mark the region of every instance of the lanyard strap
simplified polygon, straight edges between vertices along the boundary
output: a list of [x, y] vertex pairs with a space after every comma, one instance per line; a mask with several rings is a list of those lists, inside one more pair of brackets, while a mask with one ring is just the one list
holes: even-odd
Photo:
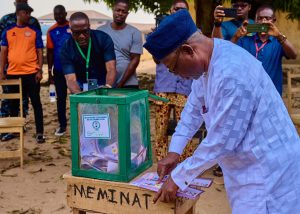
[[88, 80], [88, 71], [90, 59], [91, 49], [91, 45], [92, 41], [90, 36], [89, 41], [87, 55], [88, 56], [85, 56], [82, 50], [77, 42], [75, 42], [78, 49], [81, 55], [86, 62], [86, 80]]
[[257, 40], [257, 36], [254, 37], [255, 42], [256, 54], [256, 58], [258, 58], [258, 54], [260, 50], [262, 50], [267, 43], [267, 41], [263, 42], [263, 43], [259, 48], [258, 45]]

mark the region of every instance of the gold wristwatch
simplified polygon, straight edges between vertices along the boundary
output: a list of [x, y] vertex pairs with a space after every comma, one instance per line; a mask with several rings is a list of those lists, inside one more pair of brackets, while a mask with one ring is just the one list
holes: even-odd
[[287, 37], [281, 33], [276, 37], [280, 44], [282, 45], [287, 39]]

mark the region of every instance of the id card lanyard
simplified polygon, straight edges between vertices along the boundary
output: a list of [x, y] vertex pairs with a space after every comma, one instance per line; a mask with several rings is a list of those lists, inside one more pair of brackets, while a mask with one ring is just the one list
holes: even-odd
[[258, 45], [257, 40], [257, 36], [254, 37], [255, 42], [256, 54], [256, 60], [258, 57], [259, 51], [261, 51], [267, 43], [268, 41], [263, 42], [263, 43], [259, 48]]
[[92, 41], [90, 36], [89, 41], [87, 55], [88, 56], [85, 56], [82, 50], [77, 42], [75, 42], [78, 49], [81, 55], [86, 62], [86, 81], [88, 81], [89, 75], [88, 71], [90, 59], [91, 49], [91, 47]]

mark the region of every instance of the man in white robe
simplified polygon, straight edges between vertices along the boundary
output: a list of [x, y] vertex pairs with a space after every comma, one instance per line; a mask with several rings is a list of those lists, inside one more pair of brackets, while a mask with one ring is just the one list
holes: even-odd
[[[168, 155], [158, 163], [158, 173], [162, 179], [166, 174], [171, 174], [154, 199], [155, 203], [160, 197], [161, 201], [168, 202], [174, 200], [178, 189], [185, 190], [194, 178], [218, 162], [223, 171], [226, 189], [233, 213], [253, 214], [276, 213], [281, 214], [300, 213], [300, 139], [281, 98], [268, 75], [264, 70], [260, 62], [243, 49], [227, 41], [216, 39], [210, 39], [199, 33], [188, 12], [183, 10], [169, 16], [163, 21], [155, 32], [148, 36], [144, 47], [156, 58], [165, 64], [174, 73], [186, 78], [193, 78], [192, 90], [182, 114], [181, 119], [172, 138]], [[208, 134], [191, 157], [178, 165], [179, 157], [186, 145], [203, 122], [205, 122]]]

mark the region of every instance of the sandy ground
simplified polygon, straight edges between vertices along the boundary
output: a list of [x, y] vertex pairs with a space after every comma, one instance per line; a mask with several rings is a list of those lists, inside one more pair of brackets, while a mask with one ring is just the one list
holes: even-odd
[[[21, 214], [57, 213], [64, 214], [70, 213], [70, 209], [66, 203], [66, 185], [61, 176], [70, 170], [71, 163], [70, 134], [70, 129], [67, 130], [67, 134], [63, 137], [58, 137], [54, 136], [54, 132], [58, 124], [56, 113], [56, 104], [49, 102], [47, 87], [41, 87], [41, 97], [43, 105], [44, 113], [45, 134], [47, 138], [45, 144], [40, 145], [36, 144], [34, 136], [35, 130], [32, 108], [30, 106], [30, 114], [27, 120], [27, 131], [25, 134], [25, 165], [23, 170], [18, 167], [19, 163], [18, 159], [10, 159], [0, 160], [0, 213]], [[214, 184], [202, 194], [197, 204], [196, 211], [197, 214], [226, 214], [230, 213], [230, 208], [227, 201], [225, 189], [221, 179], [213, 176], [210, 169], [205, 176], [214, 178]], [[152, 75], [141, 75], [144, 82], [148, 82], [148, 88], [151, 88], [151, 83], [153, 86], [154, 65], [152, 61], [148, 60], [142, 62], [139, 68], [140, 73], [146, 72]], [[0, 142], [0, 150], [14, 150], [17, 146], [16, 141], [12, 140], [7, 142]], [[154, 111], [151, 107], [151, 129], [152, 139], [155, 134], [154, 125]], [[46, 79], [46, 74], [44, 80]]]

